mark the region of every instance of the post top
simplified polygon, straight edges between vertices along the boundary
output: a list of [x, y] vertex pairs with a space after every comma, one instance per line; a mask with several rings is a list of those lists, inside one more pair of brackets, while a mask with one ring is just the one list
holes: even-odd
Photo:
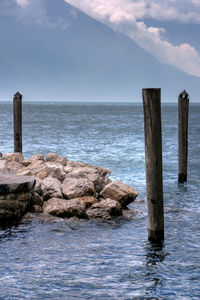
[[22, 95], [17, 91], [16, 95], [15, 93], [13, 97], [13, 98], [18, 99], [22, 99]]
[[185, 89], [179, 94], [179, 98], [182, 99], [189, 99], [189, 95], [185, 90]]

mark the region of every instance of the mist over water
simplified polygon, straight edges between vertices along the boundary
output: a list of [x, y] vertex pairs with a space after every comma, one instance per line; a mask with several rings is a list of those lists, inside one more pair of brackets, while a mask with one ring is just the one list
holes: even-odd
[[[26, 159], [37, 152], [45, 155], [49, 152], [55, 152], [68, 158], [106, 167], [112, 170], [111, 179], [119, 179], [131, 185], [139, 191], [138, 199], [143, 199], [134, 203], [129, 206], [142, 212], [129, 221], [117, 218], [111, 222], [89, 222], [85, 220], [74, 222], [57, 218], [40, 216], [29, 216], [18, 226], [6, 231], [0, 230], [0, 298], [5, 299], [191, 299], [199, 299], [200, 291], [199, 281], [200, 277], [200, 198], [199, 194], [200, 178], [200, 145], [199, 141], [200, 123], [200, 104], [190, 104], [189, 131], [188, 183], [184, 185], [177, 184], [178, 112], [176, 104], [162, 104], [164, 199], [165, 209], [165, 241], [163, 245], [152, 245], [147, 242], [147, 217], [145, 195], [145, 168], [143, 110], [141, 103], [101, 103], [23, 103], [23, 151]], [[0, 103], [0, 152], [13, 152], [12, 103]]]

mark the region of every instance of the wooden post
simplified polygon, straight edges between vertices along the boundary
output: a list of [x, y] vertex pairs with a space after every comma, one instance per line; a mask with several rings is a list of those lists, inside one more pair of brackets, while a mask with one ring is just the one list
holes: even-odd
[[142, 89], [143, 99], [144, 116], [145, 138], [145, 149], [146, 171], [146, 185], [148, 208], [148, 240], [156, 242], [160, 242], [164, 240], [164, 216], [163, 193], [162, 163], [162, 143], [161, 120], [161, 89], [150, 88], [150, 89]]
[[178, 102], [178, 180], [181, 184], [187, 181], [187, 171], [188, 151], [188, 122], [189, 102], [189, 95], [185, 90], [179, 95]]
[[18, 91], [13, 97], [13, 112], [14, 130], [14, 152], [18, 152], [22, 153], [22, 96]]

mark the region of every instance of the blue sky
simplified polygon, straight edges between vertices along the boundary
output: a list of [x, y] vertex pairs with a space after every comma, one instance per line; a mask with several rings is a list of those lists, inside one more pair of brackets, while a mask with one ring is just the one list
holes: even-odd
[[[1, 40], [0, 49], [0, 61], [1, 65], [0, 78], [4, 85], [1, 92], [1, 98], [9, 97], [14, 89], [19, 89], [27, 95], [27, 99], [50, 100], [57, 100], [57, 94], [62, 100], [71, 101], [129, 101], [136, 100], [141, 96], [141, 87], [162, 87], [165, 101], [173, 101], [172, 97], [177, 98], [177, 93], [184, 88], [188, 89], [194, 102], [198, 100], [200, 77], [200, 0], [165, 0], [159, 1], [145, 0], [9, 0], [0, 0], [0, 36]], [[8, 85], [12, 83], [12, 88]]]

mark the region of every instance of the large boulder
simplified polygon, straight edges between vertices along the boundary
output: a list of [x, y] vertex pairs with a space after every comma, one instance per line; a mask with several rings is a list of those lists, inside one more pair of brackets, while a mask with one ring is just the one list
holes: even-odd
[[86, 178], [66, 178], [63, 183], [62, 186], [62, 191], [64, 195], [67, 199], [72, 199], [84, 196], [92, 196], [96, 197], [96, 193], [95, 191], [93, 182]]
[[91, 196], [86, 196], [82, 197], [76, 198], [77, 199], [84, 202], [87, 208], [88, 208], [95, 203], [97, 203], [97, 199], [95, 197]]
[[13, 161], [21, 163], [24, 159], [24, 155], [23, 157], [22, 153], [17, 152], [15, 153], [7, 153], [3, 155], [3, 159], [4, 159], [8, 161]]
[[44, 162], [44, 157], [40, 154], [36, 154], [34, 155], [29, 159], [27, 159], [22, 161], [21, 164], [26, 167], [30, 165], [32, 165], [30, 164], [36, 161], [39, 161]]
[[86, 216], [85, 215], [86, 206], [84, 202], [78, 199], [74, 199], [70, 200], [60, 199], [53, 198], [44, 203], [43, 210], [44, 213], [48, 213], [52, 215], [60, 217], [64, 217], [69, 218], [74, 216], [82, 218]]
[[119, 202], [123, 208], [135, 200], [138, 194], [138, 192], [134, 189], [128, 185], [117, 180], [116, 180], [114, 181], [113, 181], [107, 185], [105, 187], [101, 193], [100, 194], [104, 199], [109, 198], [113, 199]]
[[58, 179], [52, 177], [48, 177], [44, 179], [41, 184], [41, 188], [44, 201], [45, 200], [47, 200], [51, 198], [62, 198], [63, 196], [61, 188], [61, 184]]
[[18, 176], [12, 173], [5, 173], [0, 175], [0, 226], [7, 224], [10, 222], [15, 222], [21, 217], [22, 217], [29, 208], [31, 201], [32, 197], [32, 193], [35, 182], [35, 178], [32, 177]]
[[24, 168], [22, 164], [17, 162], [13, 160], [8, 162], [6, 167], [7, 169], [8, 170], [13, 172], [17, 172], [23, 170]]
[[28, 175], [35, 176], [38, 172], [42, 170], [43, 167], [44, 169], [44, 164], [43, 160], [34, 160], [33, 162], [23, 169], [17, 172], [18, 175]]
[[109, 173], [110, 175], [110, 170], [102, 168], [90, 166], [86, 166], [82, 167], [78, 166], [80, 167], [74, 167], [73, 170], [66, 175], [66, 178], [87, 178], [91, 181], [93, 182], [96, 192], [99, 193], [105, 186], [111, 182], [111, 181], [108, 177]]
[[63, 182], [64, 178], [65, 180], [66, 173], [64, 172], [64, 168], [62, 164], [54, 163], [55, 162], [50, 162], [45, 164], [47, 170], [48, 176], [50, 176], [56, 178], [60, 181]]
[[48, 162], [52, 162], [63, 165], [64, 166], [66, 166], [68, 160], [65, 158], [58, 155], [54, 153], [48, 153], [46, 156], [46, 161]]
[[37, 154], [33, 155], [30, 159], [30, 161], [35, 162], [33, 161], [38, 161], [39, 160], [44, 161], [44, 159], [43, 155], [39, 154]]
[[86, 210], [86, 215], [89, 219], [96, 218], [110, 219], [111, 218], [114, 216], [118, 216], [122, 214], [122, 209], [121, 205], [117, 201], [110, 199], [106, 199], [92, 205], [89, 209]]
[[67, 162], [67, 166], [70, 167], [74, 168], [81, 167], [89, 167], [91, 166], [87, 164], [82, 162], [76, 161], [72, 161], [68, 160]]

